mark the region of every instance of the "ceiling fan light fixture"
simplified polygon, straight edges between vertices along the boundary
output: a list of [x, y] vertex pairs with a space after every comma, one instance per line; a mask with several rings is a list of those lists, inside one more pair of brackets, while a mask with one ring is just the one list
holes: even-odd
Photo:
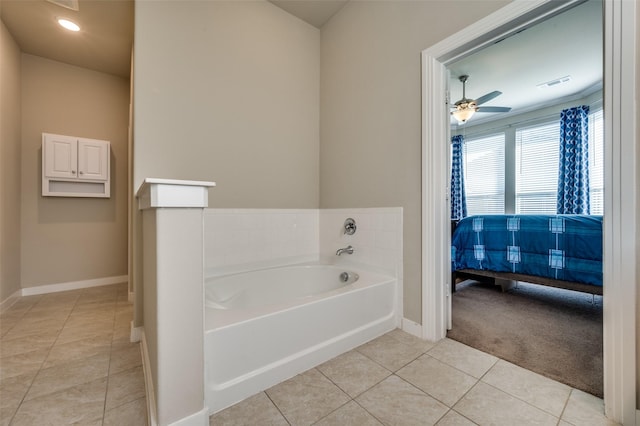
[[80, 31], [80, 26], [75, 23], [74, 22], [64, 18], [57, 18], [57, 21], [59, 25], [66, 29], [71, 31], [76, 32]]
[[508, 107], [480, 106], [489, 101], [502, 94], [502, 92], [496, 90], [476, 99], [472, 99], [466, 98], [466, 83], [468, 79], [469, 75], [462, 75], [458, 78], [462, 85], [462, 98], [453, 105], [451, 113], [457, 120], [458, 124], [462, 124], [469, 120], [476, 112], [487, 112], [491, 113], [500, 112], [508, 112], [512, 109]]
[[466, 109], [462, 110], [456, 110], [452, 112], [452, 114], [460, 124], [464, 123], [468, 120], [475, 114], [475, 110], [473, 109]]
[[475, 102], [471, 101], [472, 102], [465, 102], [456, 104], [456, 109], [450, 113], [455, 117], [459, 124], [465, 123], [468, 120], [474, 115], [478, 108]]

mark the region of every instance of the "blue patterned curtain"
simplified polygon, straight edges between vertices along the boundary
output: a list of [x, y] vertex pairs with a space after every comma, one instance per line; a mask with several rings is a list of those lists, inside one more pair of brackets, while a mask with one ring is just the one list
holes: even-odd
[[588, 127], [589, 106], [584, 105], [574, 108], [566, 109], [561, 112], [560, 133], [559, 164], [559, 170], [557, 200], [557, 214], [590, 214], [589, 191]]
[[451, 201], [451, 220], [459, 220], [467, 216], [466, 196], [465, 192], [463, 166], [463, 144], [464, 140], [462, 135], [459, 135], [452, 137], [452, 158], [451, 181], [450, 189], [451, 193], [450, 197]]

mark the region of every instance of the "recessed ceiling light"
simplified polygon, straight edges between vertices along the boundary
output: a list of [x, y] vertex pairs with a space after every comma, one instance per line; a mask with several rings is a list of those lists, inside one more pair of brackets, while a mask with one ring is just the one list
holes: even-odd
[[62, 18], [58, 18], [57, 20], [60, 25], [66, 29], [72, 31], [76, 32], [80, 31], [80, 27], [75, 23], [69, 20]]

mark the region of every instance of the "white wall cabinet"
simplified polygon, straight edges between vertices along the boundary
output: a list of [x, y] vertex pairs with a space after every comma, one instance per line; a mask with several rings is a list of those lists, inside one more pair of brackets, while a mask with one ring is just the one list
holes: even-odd
[[101, 197], [106, 198], [110, 197], [110, 142], [100, 140], [44, 133], [42, 133], [42, 196], [80, 197]]

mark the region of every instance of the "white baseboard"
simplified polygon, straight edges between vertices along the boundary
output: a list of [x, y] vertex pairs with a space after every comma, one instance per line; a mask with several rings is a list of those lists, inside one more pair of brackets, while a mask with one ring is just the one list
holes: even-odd
[[21, 290], [17, 290], [3, 301], [0, 304], [0, 313], [1, 313], [10, 308], [14, 304], [18, 301], [21, 296]]
[[142, 341], [141, 340], [143, 331], [143, 327], [136, 327], [135, 328], [133, 320], [131, 323], [130, 342], [134, 343]]
[[22, 296], [27, 296], [52, 293], [87, 288], [122, 283], [128, 281], [128, 275], [123, 275], [117, 276], [85, 280], [61, 283], [44, 285], [24, 288], [20, 291]]
[[144, 375], [147, 409], [148, 426], [156, 426], [158, 425], [156, 416], [157, 410], [151, 367], [148, 349], [144, 329], [144, 327], [139, 327], [139, 335], [140, 339], [143, 370]]
[[422, 338], [422, 325], [415, 322], [407, 319], [408, 318], [403, 318], [402, 321], [402, 330], [417, 337]]
[[208, 408], [204, 407], [201, 411], [188, 416], [170, 424], [169, 426], [209, 426], [209, 421]]

